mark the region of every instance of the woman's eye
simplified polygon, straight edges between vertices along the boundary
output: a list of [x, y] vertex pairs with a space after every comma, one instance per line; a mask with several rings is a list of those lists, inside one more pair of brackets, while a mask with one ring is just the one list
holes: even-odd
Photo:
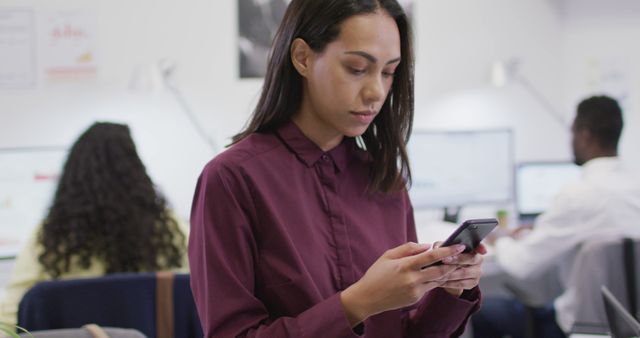
[[361, 69], [357, 68], [349, 67], [349, 71], [353, 74], [358, 75], [364, 74], [366, 71], [365, 69]]
[[396, 69], [391, 69], [389, 70], [383, 70], [382, 75], [385, 77], [393, 77], [395, 74]]

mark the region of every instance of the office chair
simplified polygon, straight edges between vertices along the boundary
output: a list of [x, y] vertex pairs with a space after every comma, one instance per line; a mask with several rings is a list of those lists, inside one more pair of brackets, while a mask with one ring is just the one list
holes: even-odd
[[[602, 301], [600, 288], [605, 285], [638, 318], [637, 306], [638, 302], [636, 272], [640, 267], [636, 265], [640, 260], [636, 259], [636, 255], [640, 254], [640, 241], [628, 238], [618, 239], [601, 239], [585, 242], [579, 247], [565, 288], [576, 300], [574, 307], [561, 314], [569, 317], [574, 324], [570, 332], [593, 333], [605, 333], [609, 329]], [[535, 313], [545, 303], [538, 300], [532, 299], [522, 287], [513, 283], [506, 283], [505, 286], [525, 307], [526, 338], [534, 338], [539, 336], [537, 330]]]
[[615, 239], [591, 241], [583, 244], [575, 261], [569, 281], [568, 287], [574, 289], [579, 301], [576, 305], [575, 312], [574, 330], [578, 330], [582, 327], [595, 327], [608, 328], [607, 319], [601, 296], [601, 287], [606, 286], [611, 292], [629, 311], [634, 317], [638, 318], [637, 306], [638, 302], [636, 275], [640, 268], [637, 264], [640, 260], [635, 258], [640, 252], [640, 239], [623, 238], [625, 239]]
[[19, 306], [18, 315], [18, 325], [31, 331], [81, 327], [88, 323], [93, 323], [106, 327], [132, 328], [138, 330], [148, 337], [167, 338], [199, 338], [203, 335], [189, 283], [189, 275], [166, 272], [157, 273], [135, 273], [115, 274], [94, 278], [49, 281], [38, 283], [25, 294]]

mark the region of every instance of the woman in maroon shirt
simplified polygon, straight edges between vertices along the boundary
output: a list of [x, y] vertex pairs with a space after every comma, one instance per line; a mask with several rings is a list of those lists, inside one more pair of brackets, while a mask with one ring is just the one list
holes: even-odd
[[[462, 334], [468, 316], [478, 308], [480, 295], [477, 287], [482, 259], [478, 253], [462, 254], [460, 246], [430, 249], [429, 245], [417, 244], [412, 208], [405, 187], [411, 176], [405, 146], [410, 133], [413, 114], [413, 56], [408, 21], [396, 0], [292, 0], [275, 38], [261, 97], [247, 128], [235, 137], [233, 146], [206, 165], [197, 185], [192, 209], [189, 251], [192, 288], [206, 337], [302, 337], [317, 338], [351, 337], [384, 338], [407, 337], [447, 337]], [[440, 259], [446, 264], [426, 267]]]

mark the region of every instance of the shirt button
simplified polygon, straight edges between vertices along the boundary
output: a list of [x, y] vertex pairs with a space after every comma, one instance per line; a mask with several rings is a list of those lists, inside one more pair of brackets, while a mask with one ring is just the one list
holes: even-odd
[[330, 159], [328, 155], [324, 154], [321, 156], [321, 159], [324, 161], [329, 161]]

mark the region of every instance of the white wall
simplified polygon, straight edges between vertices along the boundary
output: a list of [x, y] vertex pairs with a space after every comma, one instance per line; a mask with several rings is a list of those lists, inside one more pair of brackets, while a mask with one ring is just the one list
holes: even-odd
[[640, 141], [640, 62], [640, 8], [640, 2], [628, 0], [617, 0], [603, 4], [595, 0], [571, 0], [566, 3], [565, 14], [566, 18], [563, 33], [563, 49], [564, 53], [563, 68], [566, 106], [573, 106], [587, 95], [597, 93], [608, 93], [621, 99], [625, 115], [625, 128], [622, 135], [620, 151], [622, 156], [634, 165], [640, 167], [640, 154], [636, 149]]
[[[568, 125], [574, 116], [576, 103], [590, 94], [605, 93], [622, 98], [626, 122], [621, 148], [622, 155], [635, 165], [640, 165], [640, 154], [633, 151], [633, 145], [640, 141], [640, 65], [637, 61], [640, 55], [640, 3], [632, 0], [615, 0], [611, 1], [583, 0], [508, 1], [504, 0], [474, 1], [420, 1], [418, 8], [418, 47], [416, 107], [415, 128], [471, 129], [475, 128], [512, 127], [516, 133], [516, 160], [566, 160], [571, 158]], [[506, 59], [519, 59], [519, 73], [565, 122], [565, 126], [558, 123], [544, 106], [521, 82], [515, 81], [503, 88], [492, 87], [489, 83], [490, 63]]]
[[[493, 0], [480, 2], [468, 0], [464, 1], [430, 1], [421, 6], [419, 28], [419, 57], [417, 67], [417, 95], [416, 128], [472, 129], [479, 128], [508, 127], [515, 131], [516, 159], [521, 160], [550, 159], [569, 159], [566, 128], [553, 120], [543, 107], [521, 84], [514, 82], [502, 88], [493, 87], [490, 82], [490, 70], [493, 62], [512, 59], [519, 60], [519, 72], [556, 110], [562, 98], [561, 75], [561, 22], [557, 8], [550, 1], [523, 1]], [[544, 130], [545, 138], [539, 137]]]

